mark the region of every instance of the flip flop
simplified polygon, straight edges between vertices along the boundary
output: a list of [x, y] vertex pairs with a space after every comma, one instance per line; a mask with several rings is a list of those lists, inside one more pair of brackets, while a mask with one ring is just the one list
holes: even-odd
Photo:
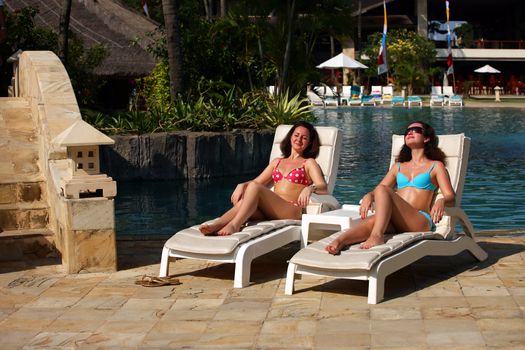
[[178, 285], [182, 283], [177, 278], [166, 276], [168, 277], [161, 277], [144, 275], [141, 279], [135, 281], [135, 284], [140, 285], [146, 287], [157, 287], [169, 285]]

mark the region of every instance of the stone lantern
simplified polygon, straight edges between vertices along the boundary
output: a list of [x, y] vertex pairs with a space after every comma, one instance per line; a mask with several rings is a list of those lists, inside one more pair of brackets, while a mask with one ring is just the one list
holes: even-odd
[[62, 176], [60, 182], [61, 194], [66, 198], [111, 197], [116, 196], [116, 182], [112, 178], [100, 173], [100, 159], [99, 146], [113, 144], [113, 140], [82, 120], [79, 120], [54, 138], [53, 143], [61, 147], [66, 147], [67, 151], [67, 170]]

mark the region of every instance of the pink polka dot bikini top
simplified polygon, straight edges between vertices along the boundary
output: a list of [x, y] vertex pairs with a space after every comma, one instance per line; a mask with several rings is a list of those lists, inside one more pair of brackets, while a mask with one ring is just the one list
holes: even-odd
[[312, 183], [306, 177], [306, 172], [304, 166], [304, 162], [301, 167], [298, 167], [292, 170], [284, 177], [281, 171], [276, 167], [278, 167], [282, 159], [279, 160], [272, 173], [272, 178], [275, 183], [280, 181], [284, 178], [290, 182], [307, 186]]

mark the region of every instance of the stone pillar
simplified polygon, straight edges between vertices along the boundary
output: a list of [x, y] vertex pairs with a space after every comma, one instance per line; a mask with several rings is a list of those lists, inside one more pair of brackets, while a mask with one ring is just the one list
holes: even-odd
[[[342, 48], [342, 52], [346, 55], [352, 58], [357, 59], [355, 56], [356, 55], [355, 44], [353, 39], [349, 37], [345, 37], [345, 38], [340, 40], [340, 41]], [[356, 80], [355, 72], [350, 69], [343, 69], [343, 85], [352, 85], [354, 80]]]
[[427, 0], [415, 0], [416, 2], [416, 7], [417, 29], [417, 33], [421, 36], [427, 38], [428, 34], [428, 17], [427, 4]]

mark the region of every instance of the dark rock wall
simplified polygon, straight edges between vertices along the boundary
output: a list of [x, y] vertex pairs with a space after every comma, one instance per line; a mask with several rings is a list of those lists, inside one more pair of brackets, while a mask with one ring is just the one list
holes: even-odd
[[109, 146], [101, 146], [101, 171], [116, 180], [133, 180], [203, 178], [257, 174], [268, 164], [274, 134], [273, 130], [241, 130], [232, 132], [178, 132], [137, 135], [112, 136], [116, 144]]

